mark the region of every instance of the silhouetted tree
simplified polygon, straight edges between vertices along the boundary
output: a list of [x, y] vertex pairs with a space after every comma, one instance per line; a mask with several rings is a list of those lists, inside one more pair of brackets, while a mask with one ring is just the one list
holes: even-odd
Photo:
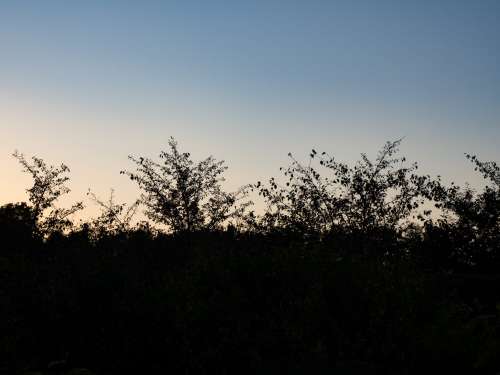
[[227, 168], [222, 161], [217, 161], [211, 156], [197, 163], [192, 162], [190, 153], [179, 152], [176, 141], [172, 138], [168, 142], [170, 150], [161, 152], [159, 156], [162, 162], [156, 162], [148, 158], [131, 156], [128, 158], [136, 164], [137, 168], [135, 172], [124, 171], [120, 172], [129, 176], [131, 180], [135, 181], [143, 191], [140, 202], [146, 206], [146, 215], [156, 223], [167, 225], [169, 229], [176, 233], [181, 232], [191, 232], [199, 230], [213, 230], [219, 228], [230, 219], [238, 219], [250, 202], [241, 203], [241, 200], [246, 196], [245, 188], [229, 193], [222, 190], [221, 184], [224, 180], [223, 174]]
[[33, 156], [30, 161], [26, 159], [24, 155], [16, 151], [13, 155], [20, 163], [24, 169], [23, 171], [30, 174], [33, 180], [33, 186], [26, 190], [28, 194], [32, 212], [36, 222], [36, 228], [41, 235], [48, 235], [52, 233], [65, 230], [71, 225], [70, 216], [84, 207], [81, 202], [74, 203], [70, 208], [59, 208], [55, 206], [56, 201], [62, 196], [69, 193], [70, 191], [66, 184], [69, 180], [69, 177], [65, 175], [70, 172], [69, 167], [62, 163], [59, 167], [48, 165], [40, 158]]
[[[307, 166], [302, 165], [289, 153], [292, 163], [283, 173], [288, 179], [285, 186], [280, 186], [275, 178], [271, 178], [267, 187], [259, 182], [254, 186], [265, 199], [267, 209], [261, 221], [262, 225], [268, 227], [279, 226], [286, 227], [306, 233], [327, 233], [337, 229], [369, 231], [376, 228], [389, 228], [394, 229], [407, 221], [413, 211], [423, 203], [426, 197], [426, 187], [430, 180], [428, 176], [419, 176], [415, 172], [418, 167], [416, 163], [409, 166], [403, 165], [407, 159], [395, 157], [401, 141], [387, 142], [373, 162], [364, 153], [354, 167], [338, 162], [324, 152], [320, 155], [313, 149]], [[327, 168], [328, 176], [321, 175], [313, 164], [314, 159], [319, 159], [319, 167]]]
[[[475, 170], [482, 174], [486, 182], [482, 192], [477, 192], [469, 186], [461, 187], [453, 183], [449, 186], [444, 186], [440, 180], [434, 185], [431, 193], [436, 205], [442, 212], [442, 216], [430, 224], [439, 228], [445, 232], [444, 238], [449, 242], [447, 248], [454, 249], [449, 256], [462, 263], [469, 265], [480, 265], [484, 267], [493, 267], [500, 262], [500, 167], [494, 162], [482, 162], [475, 156], [466, 154], [467, 158], [475, 165]], [[440, 231], [435, 228], [428, 228], [429, 232], [435, 234]]]

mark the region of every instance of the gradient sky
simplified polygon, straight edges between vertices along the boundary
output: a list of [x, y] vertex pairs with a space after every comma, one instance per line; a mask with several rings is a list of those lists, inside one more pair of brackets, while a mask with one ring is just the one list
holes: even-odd
[[171, 135], [198, 159], [211, 154], [228, 162], [228, 188], [278, 175], [279, 167], [288, 164], [288, 151], [305, 159], [310, 148], [328, 152], [343, 161], [355, 161], [362, 151], [373, 156], [385, 141], [406, 136], [401, 153], [420, 163], [422, 172], [441, 175], [458, 183], [479, 181], [462, 153], [476, 153], [483, 160], [500, 160], [500, 0], [462, 1], [208, 1], [45, 1], [0, 0], [0, 203], [23, 200], [29, 181], [10, 154], [16, 149], [28, 155], [35, 154], [51, 163], [65, 162], [72, 169], [72, 200], [83, 199], [88, 187], [104, 197], [112, 186], [121, 200], [132, 200], [137, 194], [134, 185], [118, 172], [129, 167], [128, 154], [156, 157]]

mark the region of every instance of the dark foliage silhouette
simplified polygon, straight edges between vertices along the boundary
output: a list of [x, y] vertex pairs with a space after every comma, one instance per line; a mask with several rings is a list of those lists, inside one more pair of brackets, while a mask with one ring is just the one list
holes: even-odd
[[211, 156], [195, 164], [192, 160], [189, 153], [182, 153], [178, 150], [176, 142], [172, 137], [169, 141], [170, 151], [162, 151], [160, 155], [161, 163], [142, 157], [129, 157], [137, 166], [136, 172], [121, 171], [135, 181], [144, 192], [140, 200], [146, 207], [146, 214], [154, 222], [165, 225], [174, 232], [191, 232], [199, 230], [212, 230], [217, 229], [228, 220], [239, 218], [248, 204], [240, 204], [239, 202], [245, 195], [244, 188], [231, 194], [222, 190], [220, 183], [224, 181], [223, 174], [227, 168], [222, 161], [217, 161]]
[[70, 216], [83, 208], [82, 202], [78, 202], [69, 208], [58, 208], [54, 205], [60, 197], [70, 192], [70, 190], [66, 185], [69, 179], [66, 175], [70, 170], [64, 163], [57, 167], [48, 165], [41, 159], [36, 157], [32, 157], [32, 162], [26, 159], [24, 155], [16, 151], [13, 155], [19, 161], [23, 168], [24, 172], [29, 173], [33, 179], [33, 186], [27, 190], [31, 207], [32, 214], [36, 222], [36, 227], [40, 234], [45, 235], [55, 232], [64, 230], [71, 226]]
[[486, 184], [482, 192], [477, 193], [469, 186], [463, 188], [453, 184], [448, 187], [442, 185], [439, 180], [432, 190], [432, 195], [437, 207], [443, 210], [445, 217], [428, 226], [430, 233], [436, 233], [443, 232], [441, 236], [448, 242], [445, 248], [451, 249], [450, 257], [455, 261], [465, 266], [475, 266], [482, 269], [489, 268], [497, 271], [500, 264], [500, 174], [498, 165], [494, 162], [480, 162], [476, 156], [465, 155], [475, 166], [475, 170], [480, 172], [484, 177]]
[[[196, 163], [171, 139], [168, 152], [161, 152], [161, 162], [131, 157], [137, 168], [135, 172], [122, 171], [141, 187], [142, 198], [130, 205], [115, 202], [113, 190], [106, 201], [89, 191], [89, 198], [102, 209], [100, 214], [77, 227], [68, 217], [82, 207], [79, 203], [64, 211], [55, 207], [58, 198], [67, 193], [67, 166], [49, 167], [38, 157], [29, 162], [20, 154], [14, 154], [35, 182], [28, 192], [29, 203], [11, 203], [0, 207], [0, 374], [73, 374], [78, 373], [113, 374], [202, 373], [213, 374], [254, 373], [417, 374], [424, 373], [497, 374], [500, 369], [499, 165], [466, 155], [485, 179], [485, 187], [478, 192], [468, 186], [445, 185], [440, 179], [417, 174], [417, 164], [409, 164], [397, 154], [401, 141], [388, 142], [373, 161], [365, 155], [353, 167], [312, 150], [307, 166], [292, 157], [283, 178], [251, 185], [266, 203], [263, 213], [248, 212], [249, 202], [246, 187], [235, 193], [226, 193], [221, 186], [225, 165], [211, 157]], [[152, 223], [133, 221], [142, 206]]]
[[[273, 177], [267, 187], [258, 182], [255, 186], [266, 200], [267, 210], [263, 217], [264, 226], [278, 226], [313, 234], [321, 233], [325, 234], [339, 229], [352, 231], [359, 230], [369, 231], [378, 228], [394, 229], [402, 226], [414, 210], [418, 208], [426, 196], [426, 187], [430, 180], [428, 176], [419, 176], [414, 173], [418, 167], [416, 163], [410, 166], [404, 166], [405, 158], [395, 158], [401, 140], [388, 142], [379, 153], [374, 162], [362, 153], [362, 159], [353, 167], [336, 161], [324, 152], [320, 155], [314, 150], [311, 151], [309, 164], [305, 167], [289, 154], [293, 162], [283, 173], [288, 179], [285, 187], [279, 186]], [[319, 158], [319, 167], [326, 169], [329, 175], [320, 174], [311, 163]]]

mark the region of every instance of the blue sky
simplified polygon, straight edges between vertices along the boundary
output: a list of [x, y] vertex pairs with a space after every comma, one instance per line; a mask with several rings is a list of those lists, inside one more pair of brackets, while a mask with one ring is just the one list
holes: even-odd
[[64, 161], [71, 167], [75, 200], [90, 187], [102, 195], [113, 186], [121, 199], [131, 200], [137, 191], [118, 171], [131, 166], [126, 158], [129, 153], [155, 157], [172, 135], [197, 158], [212, 154], [228, 161], [230, 188], [279, 174], [278, 167], [287, 164], [288, 151], [305, 158], [310, 147], [326, 151], [345, 161], [354, 161], [361, 151], [373, 156], [385, 141], [405, 136], [402, 151], [412, 160], [420, 161], [423, 172], [443, 175], [460, 183], [477, 180], [462, 154], [471, 151], [486, 160], [500, 160], [500, 2], [487, 0], [475, 1], [202, 1], [81, 1], [0, 1], [0, 166], [5, 177], [0, 188], [0, 203], [23, 199], [27, 181], [10, 155], [14, 149], [37, 155], [53, 163]]

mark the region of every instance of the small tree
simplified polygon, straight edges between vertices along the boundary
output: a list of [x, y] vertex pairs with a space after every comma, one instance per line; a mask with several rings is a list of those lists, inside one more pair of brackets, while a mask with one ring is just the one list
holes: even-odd
[[139, 201], [146, 206], [145, 214], [156, 223], [165, 225], [175, 233], [203, 230], [212, 230], [222, 227], [228, 220], [238, 218], [251, 202], [241, 203], [242, 199], [246, 196], [246, 189], [242, 188], [235, 192], [229, 193], [223, 191], [220, 183], [224, 181], [223, 174], [227, 168], [222, 161], [217, 161], [211, 156], [197, 163], [192, 162], [190, 153], [179, 152], [176, 141], [171, 137], [168, 143], [170, 150], [161, 152], [159, 156], [162, 162], [156, 162], [148, 158], [128, 156], [137, 165], [136, 172], [125, 171], [121, 172], [137, 183], [143, 192]]
[[69, 177], [65, 175], [70, 172], [69, 168], [63, 163], [58, 167], [48, 165], [41, 159], [34, 156], [31, 158], [32, 162], [26, 159], [22, 153], [15, 151], [13, 155], [20, 163], [24, 167], [23, 171], [30, 174], [33, 179], [33, 183], [32, 187], [26, 190], [28, 194], [32, 212], [36, 225], [37, 230], [41, 235], [46, 236], [52, 233], [65, 230], [71, 225], [70, 216], [84, 207], [80, 201], [76, 203], [69, 208], [59, 208], [55, 206], [56, 201], [62, 196], [69, 193], [70, 189], [65, 185], [69, 181]]

